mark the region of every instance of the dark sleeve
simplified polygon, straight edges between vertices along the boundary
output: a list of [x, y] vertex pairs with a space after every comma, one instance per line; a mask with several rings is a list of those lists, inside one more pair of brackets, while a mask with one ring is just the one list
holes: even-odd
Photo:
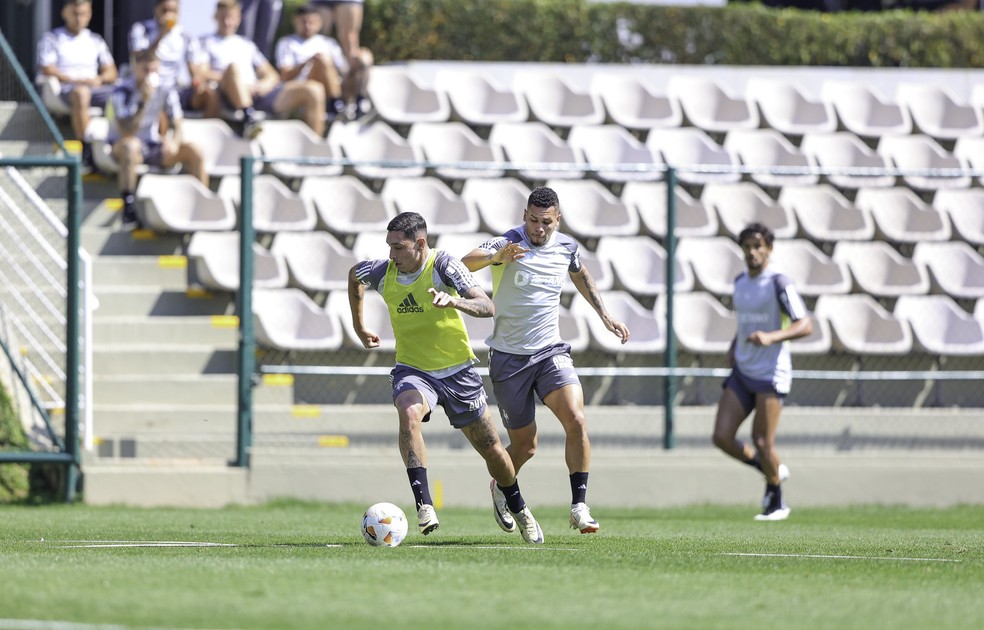
[[386, 273], [388, 261], [384, 260], [366, 260], [359, 263], [356, 267], [355, 275], [357, 280], [368, 287], [378, 291]]
[[479, 285], [473, 275], [461, 261], [443, 251], [439, 251], [436, 256], [434, 267], [437, 276], [444, 285], [453, 289], [460, 295], [472, 287]]

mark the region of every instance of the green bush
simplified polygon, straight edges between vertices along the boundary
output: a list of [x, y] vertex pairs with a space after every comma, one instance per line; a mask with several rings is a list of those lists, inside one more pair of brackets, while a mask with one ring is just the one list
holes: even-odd
[[[0, 451], [23, 451], [29, 446], [19, 418], [8, 394], [2, 383], [0, 383]], [[30, 466], [26, 464], [0, 464], [0, 503], [18, 502], [26, 500], [30, 494]]]
[[[456, 0], [367, 0], [361, 41], [372, 49], [379, 64], [413, 60], [445, 60], [565, 62], [849, 66], [890, 67], [981, 67], [984, 63], [984, 13], [963, 11], [935, 13], [898, 11], [878, 13], [824, 13], [791, 9], [773, 9], [753, 4], [734, 4], [724, 7], [670, 7], [613, 3], [593, 3], [586, 0], [484, 0], [475, 3]], [[290, 32], [290, 16], [302, 0], [288, 0], [281, 32]]]

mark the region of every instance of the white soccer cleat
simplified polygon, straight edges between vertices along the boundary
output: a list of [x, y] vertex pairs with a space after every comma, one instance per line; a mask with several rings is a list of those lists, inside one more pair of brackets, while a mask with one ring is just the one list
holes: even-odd
[[787, 506], [783, 505], [772, 509], [768, 508], [762, 513], [755, 516], [755, 521], [779, 521], [787, 519], [791, 511], [791, 509]]
[[436, 512], [433, 506], [428, 504], [422, 504], [418, 511], [418, 525], [420, 534], [427, 535], [439, 528], [439, 521], [437, 517]]
[[527, 506], [521, 511], [511, 513], [519, 527], [520, 532], [523, 538], [527, 543], [534, 544], [544, 544], [544, 538], [542, 530], [538, 523]]
[[779, 464], [778, 469], [778, 475], [780, 483], [786, 481], [790, 478], [790, 471], [788, 467], [784, 464]]
[[516, 529], [516, 523], [509, 511], [507, 505], [506, 498], [494, 479], [493, 478], [490, 485], [493, 503], [495, 519], [500, 528], [506, 532], [514, 532]]
[[588, 506], [584, 503], [578, 503], [573, 505], [570, 514], [570, 524], [571, 528], [579, 530], [581, 534], [590, 533], [596, 533], [600, 527], [599, 523], [591, 516]]

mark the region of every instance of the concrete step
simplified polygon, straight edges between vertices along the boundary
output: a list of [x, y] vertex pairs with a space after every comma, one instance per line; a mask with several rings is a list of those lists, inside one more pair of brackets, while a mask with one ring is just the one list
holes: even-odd
[[[116, 375], [108, 376], [96, 375], [93, 380], [93, 396], [96, 412], [101, 404], [141, 404], [158, 406], [169, 404], [214, 405], [236, 405], [238, 400], [237, 376], [231, 374], [199, 374], [195, 375], [134, 375], [130, 376]], [[290, 386], [276, 387], [260, 386], [253, 389], [253, 402], [258, 405], [291, 404], [294, 395]]]
[[125, 232], [119, 230], [117, 224], [106, 227], [84, 227], [81, 236], [81, 243], [84, 249], [94, 256], [145, 256], [178, 255], [183, 253], [185, 238], [181, 235], [160, 233], [144, 230]]
[[231, 374], [235, 372], [237, 351], [230, 343], [227, 349], [218, 349], [213, 346], [189, 346], [173, 347], [148, 344], [144, 346], [96, 346], [93, 357], [94, 372], [100, 376], [150, 374], [186, 375], [191, 374]]
[[99, 257], [94, 260], [93, 269], [93, 279], [96, 287], [117, 286], [157, 287], [167, 290], [187, 290], [187, 259], [183, 256], [119, 256], [117, 257]]
[[151, 343], [160, 345], [195, 346], [207, 345], [228, 348], [238, 345], [238, 318], [231, 316], [146, 317], [100, 317], [97, 310], [93, 326], [95, 348], [104, 344], [117, 345], [143, 345]]
[[107, 287], [97, 289], [96, 294], [99, 305], [98, 310], [99, 316], [204, 316], [232, 314], [234, 308], [234, 303], [231, 295], [197, 290], [162, 291], [154, 287], [136, 288]]

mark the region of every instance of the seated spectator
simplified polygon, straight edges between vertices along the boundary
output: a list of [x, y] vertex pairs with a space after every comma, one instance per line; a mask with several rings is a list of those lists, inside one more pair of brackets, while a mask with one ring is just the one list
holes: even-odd
[[[143, 49], [133, 56], [132, 76], [120, 84], [111, 95], [110, 104], [115, 124], [110, 134], [113, 145], [113, 153], [119, 167], [118, 180], [124, 204], [122, 220], [124, 229], [132, 229], [138, 226], [135, 195], [138, 167], [143, 164], [169, 169], [179, 164], [208, 186], [208, 175], [205, 170], [203, 154], [199, 147], [182, 139], [182, 112], [178, 95], [174, 88], [165, 88], [160, 84], [159, 61], [151, 49]], [[168, 131], [166, 137], [161, 131], [162, 118], [167, 119]]]
[[276, 66], [285, 81], [299, 78], [316, 81], [324, 87], [327, 97], [327, 112], [330, 120], [345, 113], [346, 103], [343, 93], [341, 74], [348, 75], [349, 68], [348, 63], [337, 41], [330, 37], [321, 34], [322, 19], [317, 9], [311, 5], [299, 7], [293, 17], [294, 34], [283, 37], [277, 42], [275, 54]]
[[350, 85], [343, 84], [343, 91], [350, 103], [349, 110], [350, 117], [357, 118], [369, 112], [370, 106], [366, 89], [369, 71], [374, 63], [374, 57], [368, 48], [361, 46], [360, 39], [364, 10], [364, 0], [311, 0], [311, 4], [318, 8], [323, 20], [322, 33], [329, 36], [333, 27], [338, 41], [348, 62], [349, 70], [345, 74]]
[[253, 42], [235, 34], [241, 20], [241, 10], [238, 0], [219, 0], [216, 9], [217, 32], [202, 39], [202, 47], [208, 58], [208, 78], [217, 84], [221, 100], [230, 108], [239, 113], [245, 124], [244, 134], [252, 136], [259, 131], [256, 110], [281, 116], [298, 115], [320, 136], [324, 131], [325, 93], [323, 86], [314, 81], [298, 80], [282, 82], [279, 74]]
[[283, 10], [283, 0], [240, 0], [243, 18], [237, 32], [244, 37], [253, 41], [264, 55], [270, 55]]
[[[38, 62], [39, 74], [43, 77], [55, 77], [61, 84], [60, 98], [70, 107], [72, 131], [76, 139], [82, 140], [90, 119], [90, 107], [104, 107], [118, 77], [117, 69], [107, 45], [102, 37], [88, 29], [92, 14], [91, 0], [69, 0], [62, 8], [61, 15], [65, 25], [43, 35], [38, 44]], [[83, 144], [83, 159], [90, 163], [91, 150], [88, 145]]]
[[146, 49], [154, 53], [160, 61], [161, 87], [165, 89], [175, 88], [180, 98], [181, 106], [184, 111], [203, 111], [206, 117], [217, 117], [219, 113], [218, 93], [211, 89], [205, 75], [207, 68], [206, 59], [197, 39], [185, 34], [179, 22], [179, 0], [155, 0], [153, 19], [134, 23], [129, 32], [129, 50], [131, 55]]

